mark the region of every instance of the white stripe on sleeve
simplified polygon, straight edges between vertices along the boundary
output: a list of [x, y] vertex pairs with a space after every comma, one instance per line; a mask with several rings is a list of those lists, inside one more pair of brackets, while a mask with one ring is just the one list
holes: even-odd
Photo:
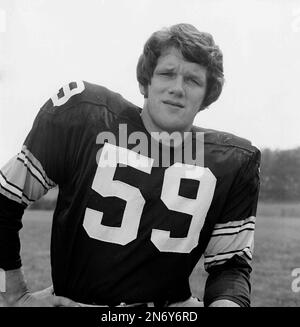
[[235, 255], [241, 255], [245, 254], [248, 259], [251, 260], [253, 251], [254, 241], [255, 217], [253, 216], [244, 220], [238, 221], [232, 221], [222, 224], [216, 224], [211, 236], [211, 238], [207, 247], [204, 254], [204, 264], [206, 269], [213, 265], [224, 263]]
[[40, 198], [56, 185], [46, 174], [41, 164], [25, 146], [23, 146], [22, 151], [8, 162], [0, 171], [0, 193], [17, 202], [29, 205]]

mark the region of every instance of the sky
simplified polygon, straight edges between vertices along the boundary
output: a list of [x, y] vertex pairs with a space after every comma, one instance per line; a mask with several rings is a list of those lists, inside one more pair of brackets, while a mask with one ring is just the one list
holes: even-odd
[[251, 140], [258, 148], [288, 149], [300, 146], [300, 108], [299, 104], [300, 84], [300, 1], [265, 0], [90, 0], [0, 0], [0, 167], [21, 149], [22, 144], [31, 127], [38, 110], [49, 97], [56, 93], [61, 86], [73, 80], [84, 80], [105, 86], [121, 94], [130, 101], [142, 107], [143, 99], [139, 91], [135, 73], [137, 61], [147, 38], [155, 31], [163, 27], [183, 22], [192, 24], [200, 30], [211, 33], [224, 54], [224, 71], [226, 81], [220, 99], [195, 117], [195, 125], [229, 132]]

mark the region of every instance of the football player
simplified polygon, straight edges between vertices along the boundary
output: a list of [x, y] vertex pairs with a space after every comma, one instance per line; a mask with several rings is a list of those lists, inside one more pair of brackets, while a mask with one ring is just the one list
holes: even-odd
[[[222, 53], [210, 34], [198, 31], [193, 25], [179, 24], [154, 32], [146, 43], [137, 66], [137, 79], [145, 101], [142, 109], [127, 101], [120, 95], [104, 87], [81, 81], [69, 83], [47, 101], [38, 114], [20, 152], [0, 170], [0, 261], [3, 297], [6, 305], [23, 306], [78, 306], [83, 305], [116, 306], [120, 305], [185, 306], [202, 306], [192, 296], [189, 283], [189, 277], [200, 257], [204, 255], [204, 265], [208, 274], [204, 295], [204, 306], [250, 306], [250, 278], [255, 218], [259, 188], [259, 176], [260, 152], [249, 141], [227, 133], [193, 126], [195, 115], [218, 99], [224, 82]], [[60, 189], [53, 218], [51, 240], [51, 261], [53, 288], [35, 293], [29, 291], [23, 276], [18, 233], [22, 226], [21, 218], [26, 207], [41, 197], [57, 184]]]

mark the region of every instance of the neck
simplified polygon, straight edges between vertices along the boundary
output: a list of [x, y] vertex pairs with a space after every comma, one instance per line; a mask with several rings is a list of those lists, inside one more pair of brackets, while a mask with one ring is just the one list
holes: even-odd
[[144, 108], [141, 113], [141, 118], [143, 122], [144, 126], [153, 139], [165, 145], [170, 145], [174, 147], [181, 145], [189, 133], [186, 133], [190, 131], [192, 126], [191, 126], [185, 130], [164, 130], [160, 128], [155, 124], [154, 124], [152, 120], [149, 116], [148, 111]]

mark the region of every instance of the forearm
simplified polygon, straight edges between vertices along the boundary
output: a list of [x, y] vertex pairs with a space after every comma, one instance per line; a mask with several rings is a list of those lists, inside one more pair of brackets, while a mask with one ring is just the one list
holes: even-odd
[[0, 295], [6, 305], [10, 306], [15, 304], [22, 295], [26, 294], [27, 288], [21, 264], [20, 251], [20, 245], [19, 230], [21, 229], [22, 225], [21, 219], [24, 212], [25, 207], [17, 202], [12, 200], [0, 193], [0, 257], [1, 279]]
[[218, 300], [213, 302], [208, 306], [211, 307], [239, 307], [241, 306], [236, 303], [230, 300], [224, 299], [222, 300]]
[[22, 216], [24, 212], [25, 207], [22, 205], [10, 199], [5, 196], [0, 192], [0, 268], [6, 271], [13, 271], [19, 269], [21, 266], [20, 247], [21, 247], [20, 243], [19, 232], [22, 227]]
[[60, 296], [55, 296], [53, 290], [52, 286], [40, 291], [32, 293], [28, 290], [22, 269], [9, 270], [5, 272], [6, 282], [5, 292], [0, 293], [4, 302], [5, 306], [33, 307], [54, 307], [58, 306], [73, 307], [79, 307], [80, 305], [68, 298]]
[[251, 268], [247, 262], [242, 257], [236, 256], [231, 259], [225, 264], [211, 268], [209, 271], [209, 275], [206, 282], [204, 297], [204, 305], [207, 306], [246, 306], [250, 306], [250, 293], [251, 289], [250, 280], [250, 276]]
[[22, 268], [18, 268], [20, 269], [9, 270], [5, 271], [5, 288], [4, 292], [0, 293], [4, 302], [5, 306], [15, 306], [19, 299], [25, 295], [28, 291], [27, 285], [24, 276]]

